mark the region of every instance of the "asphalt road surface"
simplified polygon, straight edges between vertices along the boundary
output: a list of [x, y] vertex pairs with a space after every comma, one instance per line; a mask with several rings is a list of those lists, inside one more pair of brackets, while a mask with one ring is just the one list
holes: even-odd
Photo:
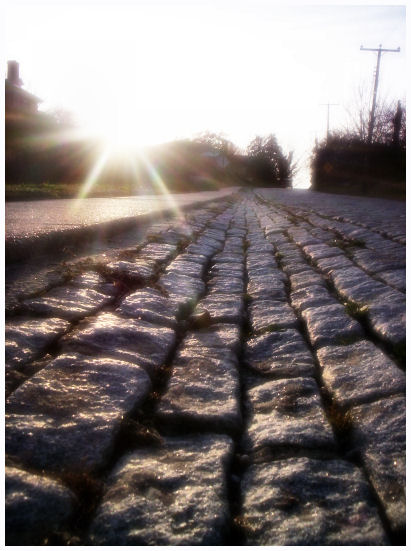
[[178, 208], [224, 196], [231, 194], [234, 188], [228, 188], [220, 191], [204, 192], [181, 194], [174, 194], [166, 196], [148, 195], [131, 197], [72, 199], [17, 202], [7, 202], [5, 211], [6, 233], [6, 241], [13, 241], [27, 238], [40, 237], [51, 232], [56, 232], [70, 229], [74, 230], [97, 224], [102, 224], [121, 219], [142, 216], [157, 211], [167, 209], [178, 210]]

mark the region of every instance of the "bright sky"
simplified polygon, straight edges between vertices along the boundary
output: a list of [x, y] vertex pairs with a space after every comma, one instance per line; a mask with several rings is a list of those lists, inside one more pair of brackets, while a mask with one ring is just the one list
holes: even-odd
[[[245, 147], [256, 134], [274, 133], [284, 151], [294, 150], [296, 159], [304, 159], [311, 151], [316, 137], [322, 139], [326, 132], [326, 107], [319, 105], [327, 102], [340, 104], [330, 110], [330, 129], [344, 124], [359, 86], [365, 86], [370, 97], [376, 60], [376, 53], [359, 51], [361, 43], [366, 47], [401, 48], [401, 52], [383, 54], [381, 65], [379, 96], [392, 100], [405, 99], [406, 81], [406, 36], [405, 7], [392, 5], [352, 5], [341, 4], [309, 6], [303, 3], [279, 4], [273, 1], [229, 0], [155, 0], [113, 1], [81, 0], [27, 1], [15, 0], [6, 6], [4, 73], [7, 59], [20, 61], [20, 74], [26, 89], [44, 99], [43, 108], [61, 107], [74, 112], [79, 122], [91, 130], [115, 137], [120, 141], [141, 144], [157, 143], [191, 135], [204, 130], [223, 132], [240, 147]], [[303, 170], [297, 180], [300, 185], [307, 185], [307, 174]]]

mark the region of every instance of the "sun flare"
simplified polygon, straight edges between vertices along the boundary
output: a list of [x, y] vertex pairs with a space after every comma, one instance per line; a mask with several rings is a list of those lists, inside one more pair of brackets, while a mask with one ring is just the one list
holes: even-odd
[[95, 121], [95, 123], [91, 125], [90, 131], [114, 154], [127, 152], [129, 150], [145, 145], [144, 132], [141, 128], [137, 129], [131, 122], [120, 118], [118, 119], [114, 119], [107, 117], [103, 120]]
[[175, 137], [175, 121], [162, 116], [158, 111], [146, 110], [139, 105], [135, 97], [130, 97], [128, 93], [123, 95], [121, 105], [117, 97], [108, 108], [100, 105], [90, 106], [87, 118], [83, 120], [83, 126], [88, 129], [89, 134], [95, 137], [114, 154], [119, 154], [133, 150], [137, 150], [147, 146], [163, 143]]

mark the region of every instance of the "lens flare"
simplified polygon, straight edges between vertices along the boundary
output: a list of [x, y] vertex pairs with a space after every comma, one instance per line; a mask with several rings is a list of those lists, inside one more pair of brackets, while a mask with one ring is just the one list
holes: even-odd
[[110, 150], [107, 148], [105, 148], [97, 160], [84, 183], [80, 191], [78, 196], [78, 200], [86, 198], [90, 191], [96, 183], [104, 168], [110, 155]]
[[145, 155], [140, 151], [139, 154], [139, 159], [146, 169], [149, 175], [150, 181], [153, 185], [155, 191], [156, 189], [162, 195], [165, 200], [167, 205], [172, 211], [175, 216], [179, 218], [182, 216], [179, 208], [173, 196], [169, 191], [159, 172], [155, 168]]

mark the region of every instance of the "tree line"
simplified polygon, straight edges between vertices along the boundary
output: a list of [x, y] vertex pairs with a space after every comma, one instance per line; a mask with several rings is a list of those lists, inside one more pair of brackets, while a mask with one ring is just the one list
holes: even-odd
[[[291, 154], [284, 154], [274, 134], [255, 137], [249, 144], [244, 153], [222, 133], [203, 132], [192, 139], [181, 140], [148, 148], [130, 160], [113, 156], [106, 159], [104, 166], [99, 172], [95, 189], [110, 189], [115, 193], [117, 184], [124, 194], [124, 184], [129, 182], [130, 193], [158, 189], [153, 183], [153, 178], [164, 182], [171, 191], [185, 191], [207, 189], [218, 186], [233, 185], [233, 181], [249, 185], [290, 187], [295, 169]], [[85, 138], [67, 113], [61, 110], [50, 113], [38, 113], [16, 117], [6, 117], [5, 132], [5, 172], [7, 184], [20, 183], [40, 184], [45, 182], [52, 183], [79, 183], [87, 179], [101, 156], [103, 145], [96, 139]]]
[[369, 114], [364, 93], [360, 88], [358, 95], [358, 102], [355, 108], [349, 112], [349, 124], [344, 128], [335, 130], [324, 140], [315, 144], [311, 160], [312, 176], [312, 189], [320, 191], [361, 194], [399, 199], [405, 198], [406, 165], [406, 108], [400, 101], [391, 103], [383, 102], [377, 105], [373, 132], [370, 141], [369, 128]]
[[284, 187], [291, 187], [293, 178], [297, 169], [296, 165], [293, 161], [293, 152], [289, 152], [286, 156], [278, 142], [276, 136], [272, 133], [264, 136], [256, 135], [247, 146], [244, 155], [234, 143], [229, 140], [221, 133], [204, 132], [196, 137], [195, 141], [206, 144], [210, 146], [228, 159], [230, 168], [229, 172], [241, 177], [248, 184], [261, 186]]

